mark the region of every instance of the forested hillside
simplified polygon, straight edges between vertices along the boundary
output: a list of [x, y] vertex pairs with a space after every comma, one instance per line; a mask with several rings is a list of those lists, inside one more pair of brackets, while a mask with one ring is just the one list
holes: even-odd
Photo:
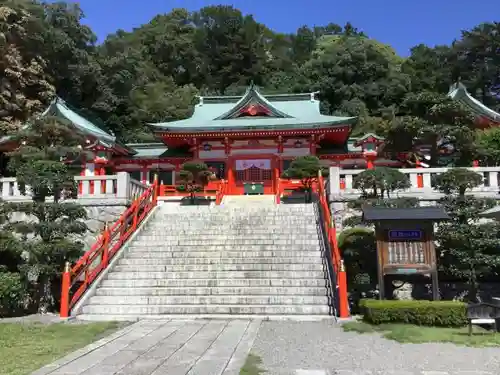
[[443, 119], [428, 118], [421, 111], [430, 103], [443, 103], [450, 84], [460, 78], [472, 94], [492, 108], [499, 109], [500, 71], [500, 23], [484, 24], [462, 33], [461, 39], [444, 46], [414, 46], [409, 58], [402, 58], [389, 46], [374, 40], [351, 24], [337, 25], [335, 21], [323, 27], [302, 27], [293, 34], [281, 34], [257, 22], [253, 17], [228, 6], [211, 6], [192, 13], [182, 8], [158, 15], [148, 23], [130, 32], [118, 30], [101, 44], [96, 44], [96, 37], [90, 28], [82, 24], [83, 11], [76, 5], [64, 3], [44, 4], [28, 0], [0, 0], [0, 126], [4, 132], [16, 129], [32, 115], [42, 110], [56, 94], [66, 100], [69, 104], [125, 141], [141, 141], [152, 137], [144, 128], [144, 122], [167, 121], [189, 116], [197, 94], [238, 94], [252, 81], [265, 92], [319, 91], [324, 113], [361, 116], [357, 132], [373, 131], [389, 137], [399, 127], [411, 132], [408, 124], [429, 125], [443, 124]]

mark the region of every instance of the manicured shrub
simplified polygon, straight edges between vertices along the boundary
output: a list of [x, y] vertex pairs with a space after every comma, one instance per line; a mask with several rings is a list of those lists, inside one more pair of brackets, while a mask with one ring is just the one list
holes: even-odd
[[21, 280], [20, 273], [0, 272], [0, 317], [10, 316], [18, 314], [22, 310], [22, 306], [25, 296], [25, 287]]
[[365, 299], [360, 301], [360, 305], [364, 320], [372, 324], [401, 323], [430, 326], [434, 326], [455, 327], [467, 324], [466, 313], [466, 304], [462, 302], [450, 301], [430, 301], [422, 300], [414, 301], [386, 300], [373, 300]]

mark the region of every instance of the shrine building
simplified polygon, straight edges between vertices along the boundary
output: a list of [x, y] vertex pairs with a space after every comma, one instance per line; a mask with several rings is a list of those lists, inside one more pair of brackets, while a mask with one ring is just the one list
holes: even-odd
[[[244, 183], [257, 182], [264, 184], [264, 193], [273, 193], [275, 180], [297, 156], [316, 155], [325, 167], [334, 165], [343, 168], [371, 168], [376, 166], [405, 167], [405, 154], [393, 159], [380, 150], [385, 139], [374, 134], [369, 134], [356, 138], [350, 137], [358, 118], [324, 115], [320, 113], [320, 103], [316, 93], [263, 95], [256, 86], [250, 85], [243, 96], [210, 96], [200, 97], [191, 117], [183, 120], [148, 124], [158, 143], [124, 144], [97, 125], [84, 117], [60, 98], [55, 98], [41, 116], [55, 116], [72, 125], [86, 140], [83, 146], [92, 157], [82, 161], [81, 175], [89, 176], [111, 174], [121, 171], [127, 171], [133, 179], [150, 184], [156, 174], [164, 185], [175, 185], [176, 174], [185, 162], [195, 160], [204, 162], [219, 178], [229, 181], [227, 194], [242, 194]], [[500, 115], [485, 106], [470, 95], [462, 84], [458, 83], [450, 89], [449, 96], [472, 109], [477, 115], [479, 127], [500, 125]], [[0, 139], [0, 171], [7, 175], [5, 153], [17, 147], [8, 136]]]

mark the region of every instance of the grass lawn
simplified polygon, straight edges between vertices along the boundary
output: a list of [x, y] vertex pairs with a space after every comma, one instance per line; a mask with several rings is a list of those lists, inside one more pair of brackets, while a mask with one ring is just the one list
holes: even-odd
[[66, 324], [62, 323], [52, 324], [40, 324], [0, 323], [0, 374], [23, 375], [28, 374], [49, 363], [75, 350], [93, 342], [119, 328], [119, 323], [110, 322], [86, 324]]
[[253, 354], [249, 354], [244, 365], [241, 369], [240, 371], [240, 375], [259, 375], [264, 374], [264, 372], [260, 367], [262, 361], [260, 357]]
[[478, 347], [491, 347], [500, 346], [500, 334], [486, 330], [480, 327], [474, 326], [472, 336], [468, 336], [468, 327], [458, 328], [448, 328], [434, 327], [418, 326], [407, 324], [391, 324], [373, 325], [363, 322], [350, 322], [342, 324], [344, 331], [349, 331], [363, 333], [372, 333], [377, 332], [382, 334], [385, 338], [394, 340], [403, 343], [417, 343], [440, 342], [453, 343], [459, 345]]

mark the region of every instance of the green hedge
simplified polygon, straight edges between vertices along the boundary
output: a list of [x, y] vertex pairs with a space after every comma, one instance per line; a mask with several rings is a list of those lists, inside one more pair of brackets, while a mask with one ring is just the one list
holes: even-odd
[[364, 320], [369, 323], [374, 324], [397, 323], [403, 323], [430, 326], [459, 327], [467, 324], [466, 311], [466, 304], [462, 302], [448, 301], [432, 301], [420, 300], [416, 301], [384, 300], [375, 300], [365, 299], [360, 301], [360, 305]]
[[22, 284], [20, 273], [0, 272], [0, 317], [12, 316], [18, 314], [22, 307], [22, 303], [26, 294], [24, 285]]

